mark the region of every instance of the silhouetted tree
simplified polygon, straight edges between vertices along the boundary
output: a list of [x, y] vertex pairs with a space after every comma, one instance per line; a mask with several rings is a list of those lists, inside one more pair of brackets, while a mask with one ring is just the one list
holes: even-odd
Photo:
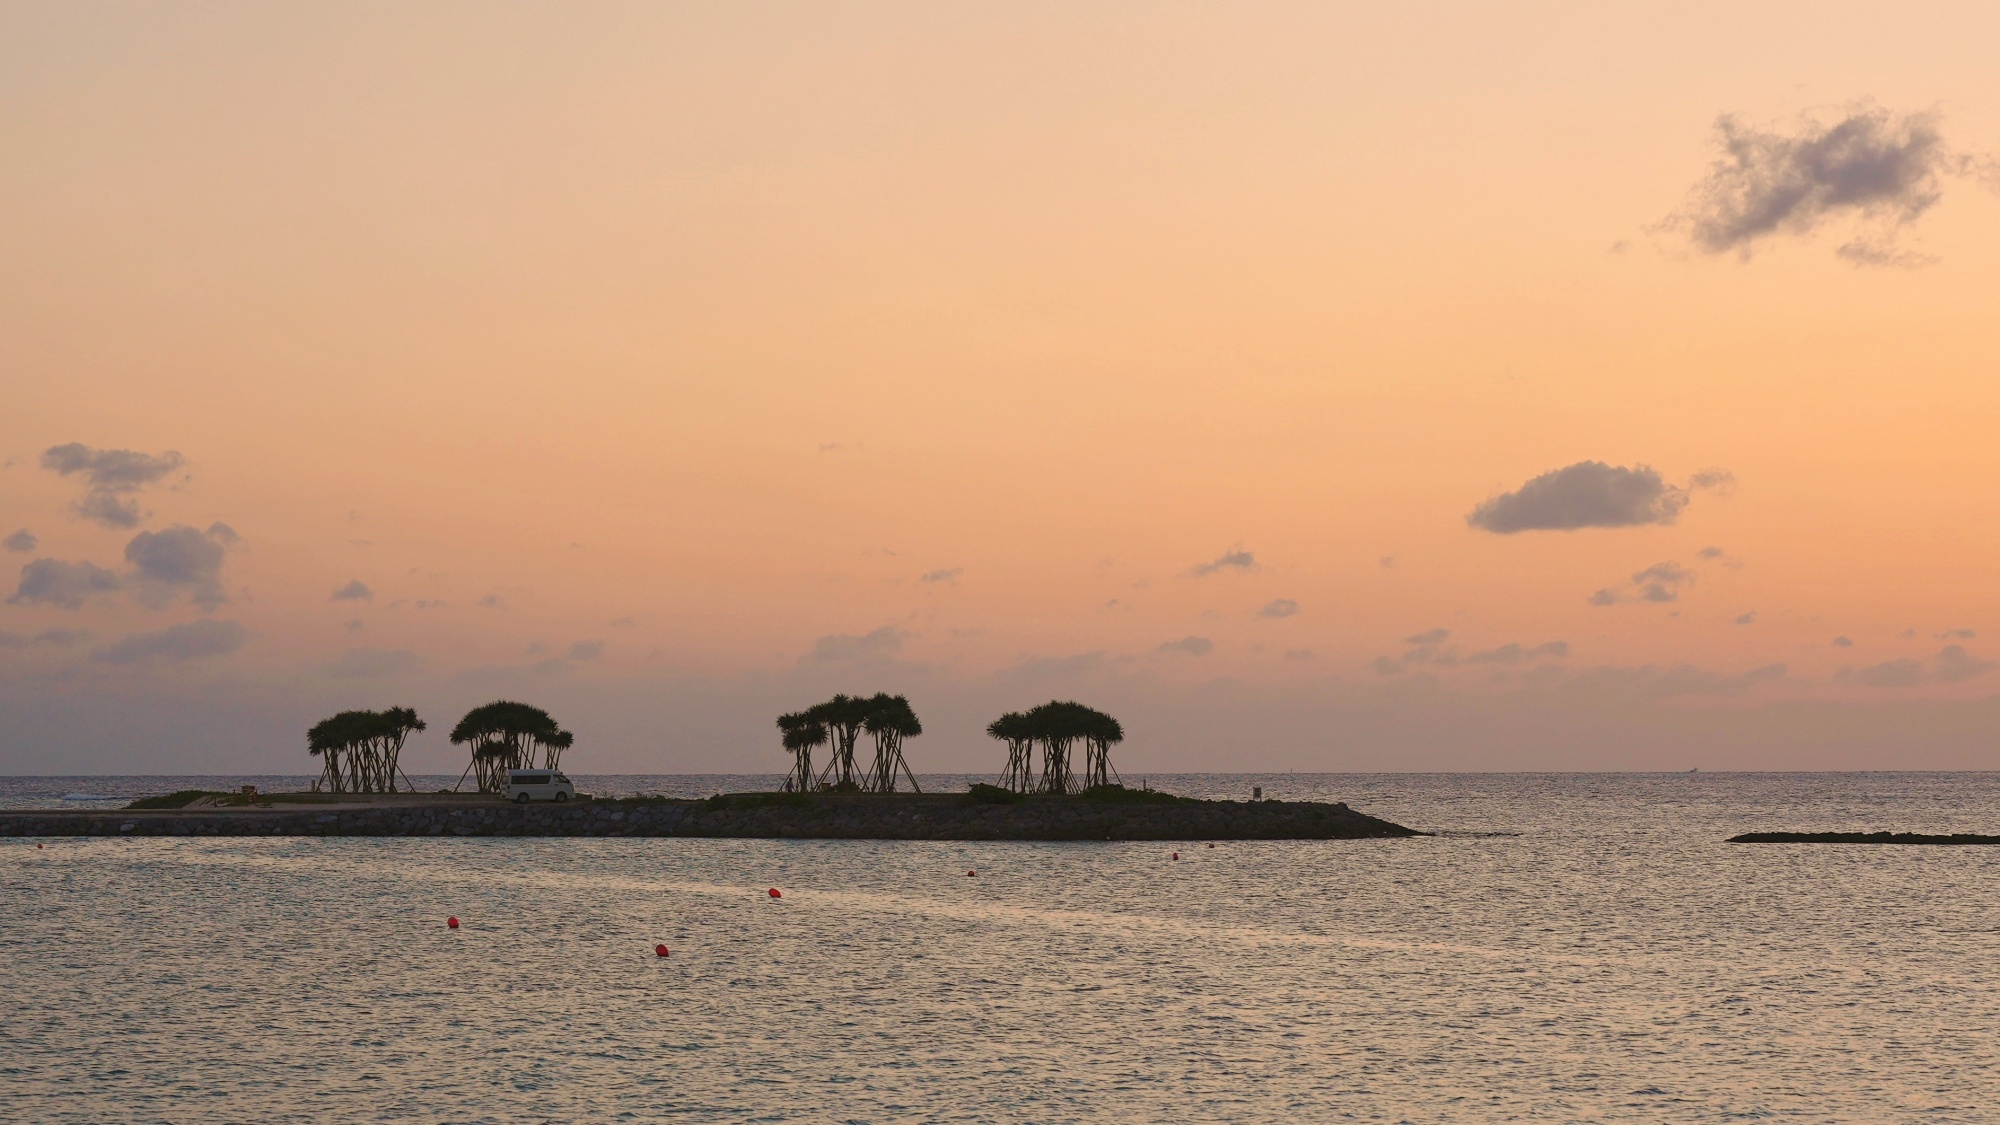
[[989, 736], [1007, 743], [1009, 758], [1000, 782], [1001, 786], [1011, 791], [1023, 793], [1030, 791], [1033, 785], [1032, 753], [1034, 741], [1031, 724], [1021, 712], [1008, 712], [987, 726]]
[[776, 719], [784, 748], [794, 756], [794, 765], [784, 784], [785, 791], [805, 792], [814, 788], [816, 783], [811, 758], [813, 749], [828, 742], [830, 737], [827, 725], [805, 712], [783, 714]]
[[385, 711], [343, 711], [314, 725], [308, 732], [308, 752], [324, 759], [323, 771], [313, 788], [337, 792], [394, 792], [400, 772], [399, 755], [409, 733], [426, 729], [426, 725], [411, 708], [393, 707]]
[[903, 739], [922, 734], [922, 725], [905, 696], [879, 693], [864, 702], [863, 725], [874, 741], [875, 756], [869, 775], [869, 790], [886, 793], [895, 791], [898, 769], [908, 778], [913, 791], [922, 792], [903, 756], [901, 748]]
[[517, 702], [501, 700], [477, 707], [467, 713], [452, 730], [449, 740], [454, 744], [470, 744], [472, 760], [466, 772], [476, 772], [480, 792], [499, 792], [505, 789], [508, 770], [533, 767], [536, 748], [544, 750], [544, 768], [558, 769], [561, 752], [573, 745], [574, 735], [558, 726], [548, 713], [538, 708]]

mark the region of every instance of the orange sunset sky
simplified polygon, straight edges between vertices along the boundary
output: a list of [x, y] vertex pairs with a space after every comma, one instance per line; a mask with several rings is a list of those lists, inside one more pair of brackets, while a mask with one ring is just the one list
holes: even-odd
[[842, 690], [907, 692], [928, 729], [907, 751], [918, 771], [999, 769], [983, 725], [1002, 710], [1076, 697], [1124, 720], [1124, 770], [1991, 768], [2000, 745], [2000, 109], [2000, 7], [1989, 3], [1459, 3], [1394, 4], [0, 4], [0, 773], [313, 772], [302, 731], [335, 708], [413, 704], [432, 724], [404, 753], [411, 772], [461, 768], [442, 733], [463, 709], [502, 695], [542, 704], [579, 738], [568, 766], [586, 772], [782, 772], [773, 716]]

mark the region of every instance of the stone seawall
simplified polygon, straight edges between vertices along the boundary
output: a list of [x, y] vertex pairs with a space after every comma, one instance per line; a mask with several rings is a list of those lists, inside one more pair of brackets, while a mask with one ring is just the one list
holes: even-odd
[[743, 794], [704, 800], [581, 800], [563, 805], [429, 804], [323, 809], [285, 807], [156, 811], [0, 811], [0, 836], [333, 836], [708, 837], [828, 839], [1061, 840], [1341, 839], [1406, 837], [1424, 834], [1350, 809], [1344, 804], [1267, 801], [1107, 802], [1076, 798], [1027, 798], [1004, 804], [975, 803], [963, 795], [873, 795], [809, 796]]

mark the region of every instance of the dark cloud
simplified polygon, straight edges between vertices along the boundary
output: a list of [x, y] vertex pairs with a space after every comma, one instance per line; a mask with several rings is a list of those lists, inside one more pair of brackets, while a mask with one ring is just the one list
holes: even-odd
[[1441, 643], [1451, 635], [1449, 629], [1443, 628], [1435, 628], [1405, 637], [1405, 643], [1416, 646], [1433, 646]]
[[1251, 571], [1256, 569], [1258, 564], [1252, 552], [1238, 548], [1222, 555], [1212, 561], [1195, 566], [1189, 572], [1192, 576], [1199, 577], [1207, 576], [1227, 570]]
[[593, 660], [602, 655], [605, 646], [601, 640], [583, 640], [573, 643], [569, 650], [569, 656], [573, 659], [583, 661]]
[[42, 647], [68, 648], [87, 640], [90, 634], [82, 630], [56, 628], [46, 630], [31, 636], [10, 632], [0, 631], [0, 649]]
[[932, 570], [920, 576], [919, 581], [925, 583], [942, 583], [955, 585], [957, 579], [963, 572], [963, 568], [953, 567]]
[[12, 604], [48, 604], [71, 610], [79, 609], [88, 597], [120, 589], [122, 582], [115, 573], [85, 561], [72, 562], [50, 559], [38, 559], [22, 567], [17, 592], [7, 600]]
[[1633, 600], [1659, 604], [1677, 601], [1681, 588], [1695, 581], [1694, 572], [1676, 562], [1668, 561], [1653, 565], [1633, 574], [1630, 581], [1632, 589], [1628, 592], [1612, 588], [1600, 589], [1588, 598], [1588, 603], [1594, 606], [1610, 606]]
[[1563, 658], [1569, 655], [1569, 645], [1562, 641], [1552, 641], [1533, 647], [1526, 647], [1517, 643], [1508, 643], [1491, 650], [1473, 653], [1464, 659], [1466, 664], [1496, 664], [1511, 665], [1543, 658]]
[[886, 626], [861, 635], [842, 634], [824, 636], [817, 639], [806, 659], [820, 663], [855, 662], [882, 658], [899, 650], [910, 634], [892, 626]]
[[186, 525], [176, 525], [159, 532], [139, 532], [127, 545], [124, 552], [141, 602], [153, 608], [162, 608], [184, 591], [201, 609], [212, 610], [228, 600], [219, 581], [227, 546], [210, 535]]
[[1277, 618], [1289, 617], [1296, 614], [1299, 610], [1299, 605], [1295, 600], [1287, 598], [1277, 598], [1268, 603], [1259, 610], [1259, 615], [1266, 617]]
[[29, 529], [21, 528], [0, 541], [0, 547], [12, 552], [25, 553], [34, 551], [40, 543], [38, 539]]
[[1867, 231], [1840, 247], [1838, 255], [1858, 265], [1910, 264], [1921, 259], [1896, 247], [1898, 234], [1940, 201], [1944, 177], [1970, 172], [1972, 161], [1953, 152], [1942, 137], [1934, 113], [1898, 114], [1867, 104], [1855, 106], [1831, 125], [1804, 118], [1787, 130], [1758, 129], [1728, 115], [1716, 121], [1721, 152], [1706, 178], [1694, 186], [1688, 206], [1668, 223], [1685, 231], [1697, 249], [1712, 254], [1736, 253], [1747, 260], [1760, 239], [1780, 234], [1805, 235], [1833, 221], [1848, 219], [1863, 223]]
[[1192, 635], [1158, 646], [1161, 652], [1178, 652], [1197, 657], [1204, 656], [1213, 651], [1215, 645], [1207, 638]]
[[357, 679], [386, 677], [405, 674], [415, 670], [422, 664], [422, 658], [407, 650], [389, 650], [362, 647], [349, 650], [325, 669], [329, 675], [339, 678]]
[[1688, 490], [1668, 484], [1656, 470], [1644, 465], [1629, 468], [1596, 461], [1586, 461], [1541, 474], [1514, 491], [1495, 496], [1478, 505], [1466, 518], [1471, 526], [1502, 535], [1532, 530], [1567, 530], [1672, 524], [1689, 500]]
[[330, 600], [337, 601], [371, 601], [373, 597], [373, 590], [358, 579], [353, 580], [335, 590], [330, 596]]
[[177, 470], [184, 462], [180, 453], [171, 451], [157, 455], [128, 450], [95, 450], [76, 442], [46, 449], [41, 458], [42, 467], [63, 476], [82, 475], [87, 491], [74, 508], [83, 517], [108, 526], [131, 528], [144, 518], [131, 494]]
[[1850, 672], [1843, 671], [1841, 678], [1847, 678], [1867, 686], [1882, 688], [1896, 688], [1928, 684], [1954, 684], [1983, 675], [2000, 665], [1971, 655], [1963, 646], [1953, 644], [1943, 647], [1928, 664], [1909, 658], [1896, 659]]
[[91, 654], [90, 659], [98, 662], [119, 665], [190, 660], [227, 654], [239, 650], [247, 640], [247, 630], [237, 622], [206, 619], [169, 627], [160, 631], [133, 635]]

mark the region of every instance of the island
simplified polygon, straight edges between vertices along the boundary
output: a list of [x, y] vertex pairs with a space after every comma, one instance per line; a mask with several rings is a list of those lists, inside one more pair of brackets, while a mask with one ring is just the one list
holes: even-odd
[[1926, 834], [1882, 831], [1868, 832], [1817, 832], [1771, 831], [1746, 833], [1730, 838], [1728, 843], [1806, 843], [1847, 844], [1938, 845], [1987, 845], [2000, 844], [2000, 836], [1964, 833], [1946, 834]]
[[109, 811], [8, 810], [0, 813], [0, 836], [65, 836], [688, 837], [810, 839], [1101, 841], [1128, 840], [1347, 840], [1408, 838], [1429, 834], [1352, 810], [1344, 802], [1203, 800], [1111, 785], [1068, 795], [1030, 795], [982, 784], [963, 794], [746, 792], [695, 799], [644, 797], [514, 805], [490, 794], [314, 794], [192, 795], [178, 808], [133, 808]]

